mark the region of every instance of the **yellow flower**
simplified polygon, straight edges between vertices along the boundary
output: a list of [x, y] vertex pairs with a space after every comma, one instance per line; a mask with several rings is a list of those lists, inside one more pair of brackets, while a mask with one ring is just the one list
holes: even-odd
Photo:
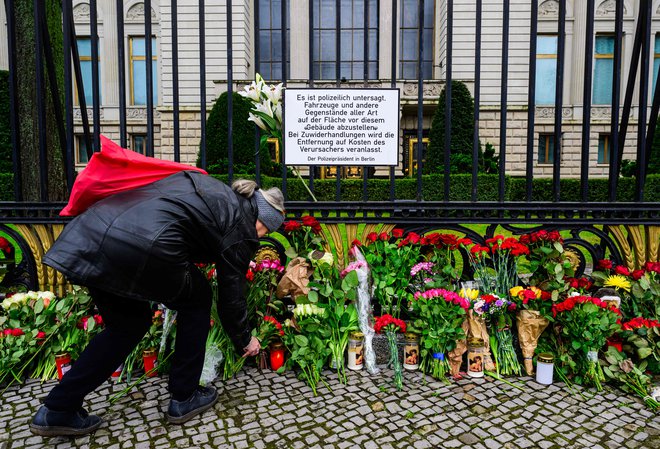
[[514, 297], [518, 297], [520, 293], [524, 290], [524, 288], [520, 286], [516, 286], [510, 289], [510, 296], [516, 298]]
[[477, 289], [462, 288], [459, 293], [459, 295], [463, 298], [471, 300], [475, 300], [478, 296], [479, 294], [479, 290]]
[[541, 298], [542, 292], [542, 290], [534, 286], [530, 287], [530, 288], [535, 294], [535, 298], [537, 299]]
[[602, 286], [608, 287], [619, 288], [624, 290], [628, 292], [630, 291], [631, 285], [630, 281], [625, 277], [621, 275], [612, 275], [607, 278]]

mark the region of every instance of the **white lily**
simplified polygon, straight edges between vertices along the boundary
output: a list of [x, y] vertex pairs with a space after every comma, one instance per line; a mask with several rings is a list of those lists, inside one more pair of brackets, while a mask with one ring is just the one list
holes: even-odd
[[274, 115], [272, 107], [270, 100], [267, 100], [260, 103], [256, 103], [254, 109], [257, 111], [264, 113], [270, 117], [273, 117]]
[[253, 122], [260, 128], [265, 131], [268, 131], [267, 127], [261, 119], [261, 118], [251, 113], [249, 113], [248, 121], [252, 121]]
[[274, 107], [274, 114], [278, 124], [278, 129], [281, 129], [282, 117], [282, 105], [283, 104], [279, 103]]
[[271, 85], [264, 90], [266, 97], [275, 105], [281, 102], [283, 88], [283, 84], [281, 83], [277, 85]]
[[249, 99], [256, 103], [260, 100], [261, 95], [261, 91], [260, 87], [257, 83], [253, 82], [248, 86], [245, 86], [243, 91], [238, 91], [239, 95]]

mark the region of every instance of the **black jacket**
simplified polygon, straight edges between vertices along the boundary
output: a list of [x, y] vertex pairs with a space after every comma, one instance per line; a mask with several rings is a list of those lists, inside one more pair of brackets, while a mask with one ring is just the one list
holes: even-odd
[[193, 262], [216, 262], [219, 291], [218, 309], [223, 325], [237, 348], [241, 349], [249, 344], [250, 334], [244, 290], [248, 265], [258, 246], [258, 237], [256, 231], [257, 207], [254, 199], [247, 199], [233, 192], [228, 186], [213, 178], [193, 171], [184, 171], [141, 188], [117, 194], [100, 201], [70, 222], [44, 258], [44, 263], [60, 271], [75, 283], [104, 290], [125, 297], [166, 303], [175, 300], [183, 289], [186, 275]]

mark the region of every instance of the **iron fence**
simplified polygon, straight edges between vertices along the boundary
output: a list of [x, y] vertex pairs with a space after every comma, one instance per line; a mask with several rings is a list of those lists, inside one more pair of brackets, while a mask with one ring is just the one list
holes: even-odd
[[[474, 91], [475, 105], [472, 162], [471, 202], [450, 201], [451, 132], [453, 21], [454, 1], [437, 2], [437, 7], [445, 8], [446, 20], [441, 32], [446, 39], [445, 72], [446, 103], [445, 108], [444, 197], [442, 201], [427, 201], [423, 196], [423, 145], [417, 144], [416, 199], [400, 200], [395, 195], [395, 167], [389, 169], [389, 201], [370, 201], [367, 188], [370, 170], [362, 170], [362, 202], [341, 202], [341, 176], [336, 177], [335, 200], [318, 203], [308, 201], [288, 201], [287, 208], [292, 215], [316, 211], [325, 221], [378, 222], [382, 221], [427, 224], [442, 222], [518, 222], [531, 221], [539, 223], [658, 223], [659, 203], [644, 201], [646, 174], [660, 106], [660, 96], [653, 95], [648, 115], [652, 8], [651, 0], [640, 0], [628, 79], [621, 108], [622, 48], [624, 1], [616, 0], [615, 34], [613, 66], [608, 203], [589, 201], [589, 171], [590, 113], [583, 114], [581, 148], [580, 197], [568, 202], [560, 198], [562, 138], [562, 113], [555, 113], [552, 182], [552, 202], [533, 201], [532, 194], [535, 126], [536, 56], [538, 2], [531, 2], [530, 29], [527, 148], [525, 202], [511, 202], [506, 199], [507, 125], [510, 7], [509, 0], [503, 0], [499, 148], [499, 177], [497, 201], [478, 201], [478, 165], [482, 52], [483, 0], [475, 0], [475, 28]], [[18, 77], [16, 55], [15, 0], [5, 0], [8, 34], [15, 202], [0, 203], [2, 221], [62, 221], [56, 214], [62, 204], [48, 203], [45, 122], [53, 119], [60, 123], [59, 136], [69, 189], [74, 182], [74, 82], [77, 87], [80, 111], [87, 111], [80, 57], [74, 24], [72, 0], [62, 1], [64, 68], [64, 104], [60, 105], [48, 27], [45, 18], [45, 2], [34, 0], [35, 63], [40, 155], [38, 166], [41, 176], [41, 203], [25, 203], [21, 196], [20, 122], [16, 84]], [[91, 124], [85, 112], [81, 117], [88, 158], [98, 147], [101, 132], [97, 0], [89, 0], [92, 80]], [[631, 111], [635, 79], [639, 79], [639, 117], [638, 121], [636, 185], [633, 202], [617, 202], [617, 188]], [[124, 2], [116, 0], [117, 51], [120, 145], [127, 147], [126, 54], [124, 46]], [[172, 91], [174, 160], [180, 160], [180, 118], [178, 14], [177, 0], [170, 0], [172, 37]], [[227, 46], [228, 134], [227, 150], [229, 181], [234, 177], [233, 107], [231, 94], [234, 89], [232, 20], [227, 20], [226, 37]], [[594, 20], [594, 1], [575, 2], [575, 8], [587, 8], [587, 21], [583, 102], [585, 111], [591, 110]], [[565, 57], [566, 0], [558, 0], [556, 85], [554, 111], [562, 111]], [[422, 68], [425, 40], [423, 31], [425, 0], [418, 0], [417, 95], [418, 142], [422, 142], [424, 83]], [[200, 102], [202, 112], [207, 110], [205, 0], [198, 0]], [[392, 0], [391, 63], [390, 86], [397, 88], [398, 1]], [[152, 88], [146, 89], [147, 156], [154, 156], [154, 103]], [[288, 3], [281, 0], [282, 84], [290, 81], [286, 63]], [[319, 80], [314, 79], [313, 19], [316, 2], [309, 0], [309, 86], [314, 87]], [[341, 18], [342, 1], [335, 0], [335, 52], [340, 56], [342, 47]], [[206, 116], [201, 113], [200, 163], [205, 168], [207, 143]], [[52, 95], [57, 117], [46, 117], [46, 76], [55, 90]], [[144, 36], [152, 36], [151, 0], [144, 0]], [[368, 50], [369, 2], [364, 1], [364, 51]], [[334, 84], [342, 88], [341, 58], [337, 55]], [[152, 86], [155, 74], [151, 64], [146, 64], [146, 86]], [[255, 71], [259, 72], [259, 39], [254, 40]], [[282, 189], [287, 196], [287, 165], [282, 163]], [[315, 188], [315, 170], [310, 170], [306, 180], [313, 193]], [[255, 36], [259, 31], [259, 1], [255, 1]], [[255, 156], [256, 178], [261, 179], [260, 158]], [[226, 17], [232, 17], [232, 1], [225, 2]], [[146, 60], [152, 61], [152, 46], [145, 44]], [[362, 82], [369, 83], [369, 73], [366, 62]], [[255, 139], [255, 154], [259, 151], [259, 135]]]

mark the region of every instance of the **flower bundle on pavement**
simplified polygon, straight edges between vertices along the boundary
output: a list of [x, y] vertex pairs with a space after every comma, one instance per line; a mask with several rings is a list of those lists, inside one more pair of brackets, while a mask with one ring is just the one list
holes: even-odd
[[552, 313], [560, 329], [560, 337], [563, 343], [562, 347], [565, 353], [560, 358], [568, 374], [573, 374], [577, 383], [596, 387], [597, 391], [602, 391], [602, 382], [605, 380], [602, 369], [598, 361], [598, 352], [605, 344], [608, 338], [620, 329], [620, 311], [597, 298], [582, 296], [573, 296], [553, 306]]
[[512, 325], [513, 313], [516, 309], [516, 303], [494, 295], [482, 295], [481, 298], [485, 303], [481, 307], [484, 316], [489, 327], [490, 341], [490, 345], [495, 361], [497, 373], [505, 376], [514, 375], [520, 375], [522, 370], [513, 345]]
[[528, 375], [533, 375], [533, 356], [538, 344], [538, 339], [549, 324], [549, 318], [552, 305], [551, 294], [535, 287], [525, 288], [518, 286], [510, 290], [511, 299], [516, 303], [518, 311], [516, 315], [519, 343], [521, 348], [525, 370]]
[[632, 354], [634, 360], [638, 362], [647, 361], [648, 370], [655, 374], [660, 374], [660, 322], [657, 320], [653, 320], [637, 317], [623, 323], [622, 328], [621, 335], [627, 344], [626, 347], [628, 353]]
[[463, 326], [470, 304], [468, 299], [460, 297], [457, 293], [442, 289], [433, 289], [414, 293], [413, 308], [417, 317], [414, 322], [414, 329], [420, 333], [421, 360], [419, 369], [437, 379], [444, 380], [450, 369], [449, 362], [449, 353], [455, 349], [459, 340], [464, 340], [466, 335]]
[[594, 271], [591, 275], [596, 287], [608, 287], [614, 289], [621, 298], [621, 310], [624, 316], [630, 318], [642, 316], [654, 319], [660, 319], [660, 303], [657, 299], [660, 295], [660, 262], [647, 262], [641, 269], [631, 270], [623, 265], [616, 265], [610, 259], [598, 260]]
[[376, 318], [374, 325], [374, 330], [378, 333], [384, 333], [387, 337], [390, 355], [389, 358], [389, 363], [394, 371], [393, 378], [394, 384], [399, 392], [402, 388], [403, 384], [403, 375], [401, 363], [399, 359], [399, 354], [396, 334], [399, 332], [406, 333], [406, 323], [403, 321], [388, 314], [386, 314]]
[[607, 363], [603, 368], [604, 373], [607, 378], [620, 385], [623, 390], [635, 394], [641, 398], [651, 410], [655, 411], [660, 409], [660, 403], [648, 393], [651, 386], [651, 378], [644, 373], [647, 367], [647, 361], [640, 362], [638, 366], [624, 354], [617, 350], [613, 347], [609, 347], [605, 355], [605, 360]]
[[565, 278], [574, 276], [574, 267], [563, 245], [563, 239], [557, 230], [540, 230], [519, 236], [519, 242], [527, 247], [529, 251], [526, 257], [529, 264], [528, 268], [531, 273], [529, 284], [537, 287], [552, 294], [554, 300], [558, 300], [559, 294], [567, 289]]
[[401, 312], [402, 304], [407, 305], [412, 296], [408, 289], [410, 282], [410, 270], [419, 260], [421, 236], [413, 232], [408, 233], [405, 237], [402, 229], [394, 228], [391, 233], [383, 232], [379, 234], [375, 232], [369, 233], [366, 238], [366, 243], [359, 248], [369, 266], [372, 277], [372, 297], [380, 306], [381, 314], [399, 317]]

